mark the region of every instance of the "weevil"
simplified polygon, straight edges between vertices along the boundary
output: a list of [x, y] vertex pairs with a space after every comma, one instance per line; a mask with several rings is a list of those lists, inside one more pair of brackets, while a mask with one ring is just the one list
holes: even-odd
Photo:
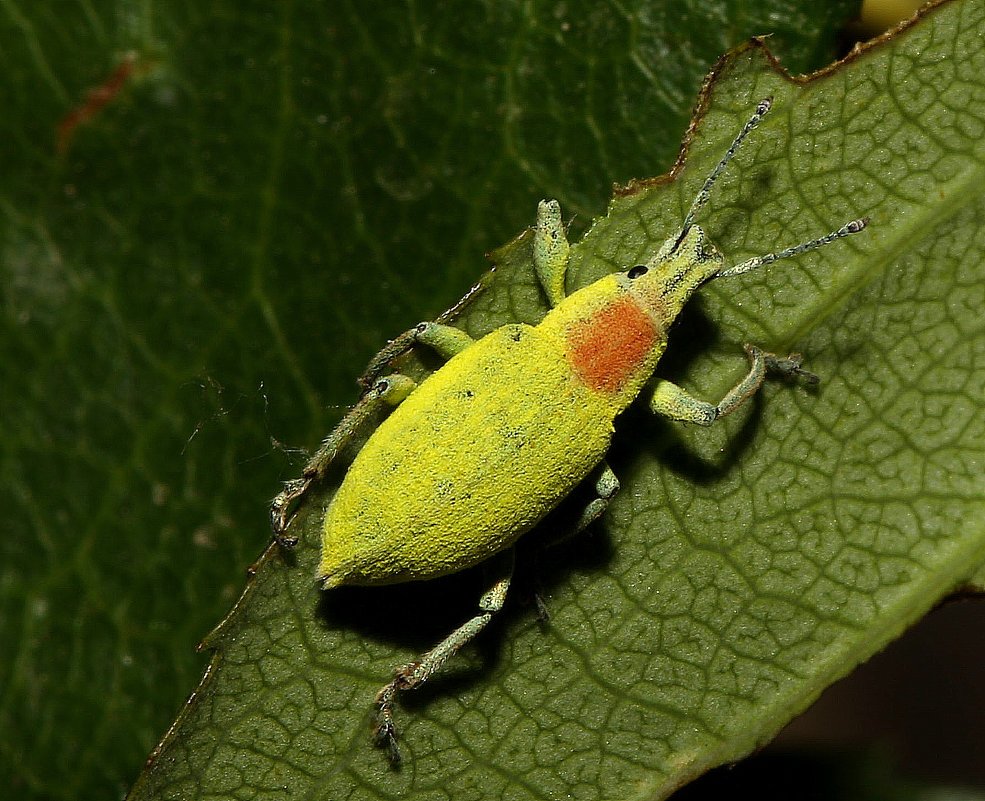
[[[772, 99], [762, 100], [695, 197], [680, 229], [646, 262], [609, 275], [567, 296], [564, 291], [569, 248], [558, 202], [540, 202], [532, 237], [534, 269], [551, 308], [539, 325], [505, 324], [477, 341], [453, 326], [425, 321], [392, 341], [371, 361], [362, 380], [364, 395], [310, 460], [301, 478], [287, 483], [270, 508], [275, 538], [288, 547], [297, 540], [286, 532], [298, 502], [366, 423], [388, 407], [393, 409], [357, 453], [325, 515], [318, 580], [325, 590], [344, 585], [380, 585], [436, 578], [489, 560], [495, 579], [479, 600], [477, 613], [418, 660], [400, 668], [376, 696], [375, 738], [396, 766], [400, 761], [393, 710], [397, 694], [424, 684], [503, 607], [513, 569], [513, 545], [590, 476], [597, 496], [580, 513], [575, 532], [596, 521], [619, 488], [619, 481], [605, 461], [615, 418], [641, 394], [652, 411], [672, 420], [706, 426], [736, 410], [759, 389], [768, 370], [816, 381], [796, 354], [782, 357], [746, 344], [749, 372], [717, 403], [706, 402], [653, 373], [667, 345], [668, 330], [695, 289], [712, 280], [740, 275], [772, 262], [809, 251], [863, 230], [868, 220], [859, 218], [820, 238], [729, 266], [694, 221], [718, 178], [747, 136], [770, 110]], [[420, 343], [448, 360], [418, 385], [404, 374], [384, 374], [394, 357]]]

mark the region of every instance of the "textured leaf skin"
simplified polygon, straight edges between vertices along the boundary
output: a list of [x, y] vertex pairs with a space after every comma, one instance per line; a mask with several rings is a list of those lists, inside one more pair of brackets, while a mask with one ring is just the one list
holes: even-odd
[[[633, 263], [680, 219], [682, 208], [755, 100], [772, 94], [776, 110], [707, 214], [704, 226], [733, 259], [810, 236], [862, 211], [872, 216], [872, 233], [837, 256], [825, 252], [707, 292], [670, 341], [679, 354], [665, 373], [714, 398], [739, 371], [738, 343], [749, 338], [775, 349], [796, 345], [825, 379], [819, 392], [774, 386], [747, 416], [711, 431], [684, 431], [636, 413], [622, 419], [626, 440], [613, 459], [625, 487], [598, 537], [563, 557], [540, 561], [553, 619], [546, 633], [520, 604], [446, 677], [407, 701], [403, 714], [408, 767], [393, 775], [367, 744], [366, 701], [391, 667], [433, 642], [469, 611], [481, 579], [473, 573], [430, 585], [318, 595], [309, 581], [317, 554], [320, 503], [311, 504], [295, 562], [268, 551], [243, 602], [209, 640], [225, 679], [210, 683], [167, 741], [135, 797], [183, 797], [206, 785], [219, 796], [251, 791], [316, 798], [660, 797], [707, 768], [739, 757], [764, 741], [828, 684], [906, 628], [944, 595], [969, 581], [985, 557], [982, 475], [985, 342], [979, 311], [983, 303], [981, 166], [985, 9], [956, 1], [943, 4], [918, 24], [807, 83], [785, 79], [756, 45], [719, 64], [689, 142], [690, 159], [675, 181], [633, 184], [574, 249], [577, 283], [590, 281], [615, 266]], [[473, 335], [497, 326], [506, 307], [522, 320], [538, 318], [527, 238], [498, 252], [499, 281], [470, 306], [463, 320]], [[409, 630], [408, 610], [425, 618]]]
[[[297, 465], [270, 448], [269, 435], [291, 444], [313, 444], [354, 397], [352, 378], [386, 337], [451, 302], [482, 269], [481, 251], [526, 226], [537, 198], [554, 193], [576, 214], [575, 232], [603, 209], [610, 181], [655, 174], [673, 159], [702, 74], [718, 54], [750, 34], [781, 29], [770, 41], [794, 72], [828, 60], [828, 34], [797, 44], [804, 29], [834, 30], [844, 11], [825, 3], [826, 20], [813, 20], [817, 3], [720, 4], [697, 10], [622, 3], [623, 17], [606, 5], [578, 20], [519, 14], [500, 1], [465, 27], [405, 6], [378, 3], [378, 20], [338, 3], [143, 3], [96, 0], [75, 4], [13, 3], [0, 15], [4, 170], [0, 207], [3, 228], [0, 491], [7, 535], [0, 540], [0, 631], [5, 657], [0, 660], [0, 784], [19, 798], [120, 797], [208, 660], [190, 649], [242, 590], [244, 568], [266, 540], [264, 506], [280, 478], [297, 474]], [[123, 86], [59, 154], [58, 127], [95, 87], [105, 87], [132, 50], [138, 58]], [[425, 647], [455, 615], [430, 630], [393, 637], [369, 616], [362, 627], [387, 641]], [[461, 604], [472, 604], [474, 583], [462, 589]]]

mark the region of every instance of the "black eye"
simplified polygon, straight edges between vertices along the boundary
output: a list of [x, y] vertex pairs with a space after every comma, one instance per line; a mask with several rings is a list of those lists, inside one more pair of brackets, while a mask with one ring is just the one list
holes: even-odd
[[644, 265], [638, 265], [633, 267], [629, 270], [627, 274], [629, 279], [634, 279], [640, 277], [648, 272], [648, 268]]

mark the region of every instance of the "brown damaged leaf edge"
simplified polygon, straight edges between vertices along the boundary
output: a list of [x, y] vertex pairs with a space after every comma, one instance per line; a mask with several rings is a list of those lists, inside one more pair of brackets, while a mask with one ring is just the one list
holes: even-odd
[[[751, 50], [757, 51], [779, 77], [801, 86], [829, 75], [894, 39], [940, 7], [950, 4], [955, 0], [931, 0], [912, 17], [881, 35], [864, 43], [857, 44], [847, 56], [807, 76], [791, 76], [769, 49], [764, 37], [755, 37], [724, 54], [711, 69], [703, 84], [675, 164], [668, 172], [652, 178], [632, 180], [624, 186], [614, 184], [613, 191], [616, 198], [634, 195], [651, 187], [672, 183], [683, 169], [690, 144], [709, 108], [717, 84], [737, 59]], [[213, 679], [219, 672], [222, 665], [222, 652], [213, 643], [237, 622], [237, 615], [250, 598], [256, 586], [255, 576], [272, 562], [282, 560], [283, 550], [272, 540], [257, 561], [247, 569], [247, 582], [239, 598], [224, 618], [203, 639], [197, 647], [198, 651], [212, 650], [211, 659], [198, 686], [189, 696], [176, 718], [146, 760], [143, 770], [128, 794], [133, 797], [148, 778], [148, 772], [171, 744], [201, 697], [206, 694]], [[529, 228], [509, 242], [485, 255], [493, 264], [457, 303], [436, 318], [440, 322], [452, 321], [465, 311], [472, 303], [496, 279], [496, 264], [500, 253], [530, 237], [531, 232]], [[678, 786], [684, 786], [698, 775], [682, 774]]]
[[706, 76], [697, 100], [676, 161], [669, 172], [652, 178], [632, 179], [626, 185], [613, 184], [613, 195], [617, 198], [632, 196], [654, 187], [671, 183], [677, 178], [684, 166], [689, 148], [710, 106], [716, 85], [739, 57], [751, 51], [756, 51], [776, 74], [794, 85], [803, 86], [828, 76], [872, 51], [890, 42], [940, 7], [949, 4], [954, 0], [931, 0], [911, 17], [880, 35], [863, 43], [857, 43], [846, 56], [819, 70], [807, 75], [795, 76], [790, 74], [770, 50], [765, 36], [753, 37], [720, 57]]

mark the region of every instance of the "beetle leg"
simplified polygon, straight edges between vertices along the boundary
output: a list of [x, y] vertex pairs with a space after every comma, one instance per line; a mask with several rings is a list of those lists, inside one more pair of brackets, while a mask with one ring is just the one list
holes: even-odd
[[480, 598], [478, 607], [482, 611], [456, 630], [416, 661], [398, 668], [392, 681], [383, 687], [376, 696], [377, 716], [374, 738], [377, 745], [386, 748], [392, 765], [398, 767], [400, 760], [393, 710], [394, 701], [399, 692], [419, 687], [443, 667], [447, 660], [488, 625], [495, 613], [501, 610], [504, 604], [511, 580], [514, 564], [514, 553], [511, 549], [492, 562], [497, 571], [496, 581]]
[[[542, 549], [553, 548], [579, 534], [600, 518], [621, 486], [618, 478], [607, 462], [603, 461], [600, 466], [593, 486], [596, 496], [582, 508], [572, 525], [558, 525], [556, 533], [552, 531], [550, 536], [544, 539], [540, 545]], [[545, 623], [550, 620], [549, 610], [539, 591], [535, 591], [534, 599], [537, 609], [537, 616], [540, 621]]]
[[405, 332], [387, 344], [370, 362], [365, 372], [358, 380], [364, 391], [363, 396], [325, 440], [304, 468], [301, 478], [286, 482], [284, 490], [273, 500], [269, 511], [274, 538], [284, 547], [294, 547], [298, 538], [284, 534], [293, 516], [293, 510], [312, 484], [322, 478], [328, 468], [338, 455], [353, 439], [355, 435], [381, 406], [396, 406], [405, 399], [416, 386], [413, 380], [399, 373], [380, 378], [390, 361], [419, 343], [427, 345], [446, 358], [450, 358], [475, 342], [463, 331], [452, 326], [426, 321]]
[[416, 387], [416, 383], [408, 377], [400, 374], [393, 374], [378, 380], [362, 397], [327, 437], [303, 469], [301, 478], [286, 482], [284, 490], [271, 502], [270, 519], [274, 537], [282, 546], [291, 547], [297, 544], [297, 538], [285, 533], [292, 519], [297, 504], [312, 485], [324, 476], [328, 468], [368, 421], [382, 409], [399, 405]]
[[601, 464], [601, 470], [594, 486], [597, 497], [587, 504], [579, 516], [574, 526], [565, 538], [578, 534], [594, 522], [600, 517], [620, 488], [620, 482], [606, 461]]
[[465, 332], [455, 327], [425, 320], [392, 340], [372, 358], [362, 376], [357, 381], [365, 389], [370, 388], [387, 368], [391, 361], [409, 350], [416, 344], [424, 344], [433, 349], [439, 356], [448, 359], [467, 348], [475, 341]]
[[543, 200], [538, 205], [536, 221], [534, 228], [533, 257], [536, 272], [551, 307], [557, 306], [565, 297], [565, 281], [570, 249], [561, 217], [560, 204], [555, 200]]
[[707, 426], [712, 424], [717, 419], [733, 412], [754, 395], [763, 383], [767, 370], [787, 376], [799, 375], [812, 384], [820, 381], [817, 376], [801, 368], [801, 355], [793, 354], [783, 357], [763, 351], [757, 347], [747, 344], [745, 350], [750, 360], [750, 369], [746, 376], [732, 388], [717, 405], [695, 398], [685, 390], [670, 381], [662, 380], [657, 381], [648, 404], [653, 412], [673, 420]]

